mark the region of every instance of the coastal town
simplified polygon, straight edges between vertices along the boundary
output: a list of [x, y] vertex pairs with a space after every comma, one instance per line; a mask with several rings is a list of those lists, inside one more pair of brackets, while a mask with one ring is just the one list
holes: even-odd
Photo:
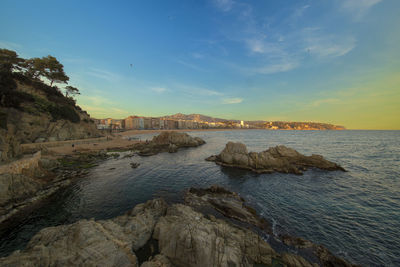
[[174, 115], [161, 117], [130, 116], [124, 119], [115, 119], [111, 118], [101, 119], [93, 119], [99, 130], [119, 131], [130, 130], [154, 130], [163, 129], [167, 130], [174, 129], [250, 129], [291, 130], [341, 130], [345, 129], [344, 127], [325, 123], [309, 122], [293, 122], [271, 121], [254, 121], [232, 120], [218, 119], [198, 114], [185, 115], [179, 113]]

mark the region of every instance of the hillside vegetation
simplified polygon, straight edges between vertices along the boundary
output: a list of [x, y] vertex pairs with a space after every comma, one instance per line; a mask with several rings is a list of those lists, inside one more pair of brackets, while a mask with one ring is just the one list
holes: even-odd
[[41, 58], [22, 59], [13, 51], [5, 49], [0, 49], [0, 160], [5, 160], [18, 156], [19, 152], [18, 144], [35, 142], [56, 141], [94, 137], [100, 136], [93, 121], [88, 114], [77, 105], [73, 95], [79, 94], [79, 90], [71, 86], [60, 88], [56, 84], [66, 84], [70, 78], [64, 73], [62, 64], [58, 62], [56, 58], [49, 56]]

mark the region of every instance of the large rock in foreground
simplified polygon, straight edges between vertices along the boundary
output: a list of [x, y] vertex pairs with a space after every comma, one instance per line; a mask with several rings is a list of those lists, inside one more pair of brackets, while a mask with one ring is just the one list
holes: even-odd
[[[258, 215], [254, 209], [246, 205], [246, 201], [235, 192], [231, 192], [219, 186], [214, 185], [209, 188], [204, 189], [200, 188], [191, 188], [186, 192], [184, 197], [185, 203], [193, 207], [198, 211], [202, 211], [206, 216], [213, 218], [214, 215], [220, 218], [230, 218], [230, 222], [239, 227], [249, 229], [262, 235], [268, 234], [268, 242], [273, 250], [278, 243], [276, 250], [281, 254], [276, 253], [273, 259], [276, 266], [296, 266], [342, 266], [346, 267], [355, 266], [334, 255], [323, 245], [315, 244], [308, 240], [298, 237], [283, 235], [277, 236], [273, 234], [269, 223], [263, 218]], [[292, 254], [294, 250], [296, 254]]]
[[252, 266], [255, 264], [262, 264], [270, 266], [274, 258], [278, 258], [279, 255], [258, 235], [252, 231], [229, 224], [223, 220], [212, 218], [208, 219], [202, 214], [193, 210], [191, 207], [180, 204], [175, 204], [168, 209], [166, 217], [161, 217], [154, 230], [154, 238], [158, 240], [160, 252], [169, 258], [174, 265], [183, 267], [190, 266]]
[[134, 251], [144, 246], [151, 237], [154, 228], [159, 218], [164, 215], [167, 207], [166, 203], [161, 199], [155, 199], [139, 205], [125, 215], [109, 220], [102, 221], [86, 220], [81, 220], [72, 224], [46, 228], [42, 230], [32, 238], [27, 247], [24, 251], [17, 251], [5, 258], [0, 258], [0, 266], [138, 266], [138, 261]]
[[205, 144], [204, 140], [198, 137], [193, 137], [185, 133], [170, 131], [166, 131], [159, 134], [158, 136], [154, 136], [150, 142], [136, 144], [134, 148], [139, 151], [139, 155], [144, 156], [148, 156], [157, 154], [161, 152], [168, 152], [173, 153], [177, 152], [179, 148], [188, 147], [196, 147]]
[[207, 158], [208, 161], [213, 161], [222, 166], [235, 167], [251, 170], [258, 173], [271, 173], [276, 172], [300, 174], [309, 168], [317, 168], [330, 171], [337, 170], [346, 171], [342, 167], [335, 163], [329, 161], [318, 155], [305, 156], [293, 149], [282, 145], [269, 148], [268, 150], [261, 152], [248, 152], [246, 146], [241, 143], [228, 142], [222, 152], [218, 155]]
[[[255, 211], [244, 205], [244, 200], [237, 194], [216, 186], [206, 189], [191, 189], [186, 193], [185, 200], [186, 205], [180, 204], [167, 205], [163, 199], [154, 199], [138, 205], [126, 214], [109, 220], [81, 220], [72, 224], [46, 228], [42, 230], [34, 236], [23, 251], [16, 251], [7, 257], [0, 258], [0, 266], [131, 266], [152, 267], [177, 267], [196, 266], [200, 267], [217, 266], [225, 267], [236, 266], [283, 266], [304, 267], [327, 266], [353, 266], [343, 260], [334, 256], [324, 247], [303, 239], [285, 236], [280, 239], [278, 248], [270, 241], [279, 239], [271, 234], [265, 234], [263, 220], [259, 218]], [[217, 213], [210, 213], [212, 208]], [[205, 211], [200, 212], [201, 207]]]

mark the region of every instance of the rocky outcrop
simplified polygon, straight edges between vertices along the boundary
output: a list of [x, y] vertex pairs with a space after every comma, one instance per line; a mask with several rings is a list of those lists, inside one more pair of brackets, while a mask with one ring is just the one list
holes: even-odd
[[0, 129], [0, 162], [6, 162], [21, 155], [22, 153], [20, 146], [20, 142], [19, 142], [14, 134], [9, 134], [6, 130], [2, 129]]
[[[213, 209], [225, 217], [232, 218], [231, 222], [247, 229], [261, 230], [260, 234], [265, 233], [269, 235], [269, 242], [273, 249], [276, 244], [280, 244], [277, 249], [282, 252], [274, 258], [277, 263], [282, 263], [287, 266], [346, 266], [344, 267], [356, 266], [332, 254], [326, 247], [301, 238], [287, 235], [277, 236], [273, 235], [268, 222], [257, 214], [255, 210], [245, 204], [245, 200], [236, 193], [227, 190], [218, 186], [214, 185], [209, 188], [204, 189], [190, 188], [186, 193], [184, 198], [185, 203], [206, 214], [210, 217], [219, 216], [209, 208]], [[294, 250], [297, 254], [292, 254]]]
[[308, 240], [302, 238], [285, 235], [284, 236], [280, 236], [280, 238], [284, 244], [299, 251], [305, 251], [310, 252], [318, 258], [322, 266], [341, 266], [350, 267], [356, 265], [351, 264], [340, 258], [334, 255], [325, 247], [323, 245], [315, 244]]
[[258, 216], [255, 210], [245, 204], [245, 200], [236, 193], [235, 192], [231, 192], [219, 186], [212, 186], [206, 189], [190, 188], [186, 193], [184, 197], [185, 203], [202, 211], [205, 208], [210, 207], [221, 213], [225, 217], [234, 219], [246, 224], [254, 226], [268, 234], [272, 234], [272, 230], [270, 224], [264, 219]]
[[173, 266], [170, 261], [167, 257], [161, 254], [157, 254], [154, 258], [152, 258], [148, 261], [144, 262], [141, 266], [142, 267], [173, 267]]
[[260, 264], [271, 265], [273, 258], [279, 256], [261, 237], [249, 230], [240, 228], [232, 225], [223, 220], [213, 218], [209, 219], [204, 217], [201, 213], [194, 211], [191, 207], [180, 204], [176, 204], [168, 208], [166, 216], [161, 218], [155, 228], [153, 237], [158, 240], [160, 253], [168, 257], [173, 264], [177, 266], [252, 266], [257, 263]]
[[101, 136], [94, 123], [90, 121], [90, 117], [85, 113], [81, 111], [76, 111], [80, 118], [80, 121], [75, 123], [64, 119], [54, 120], [50, 114], [46, 113], [37, 112], [33, 114], [11, 108], [7, 108], [3, 110], [7, 115], [7, 126], [9, 134], [12, 134], [21, 143], [29, 143], [40, 142], [72, 140], [97, 137]]
[[138, 154], [142, 156], [149, 156], [164, 152], [174, 153], [177, 152], [179, 148], [190, 147], [196, 147], [205, 144], [204, 140], [198, 137], [193, 137], [185, 133], [176, 132], [172, 131], [166, 131], [161, 133], [157, 136], [154, 136], [150, 142], [140, 143], [135, 145], [133, 149], [138, 150]]
[[317, 168], [330, 171], [337, 170], [346, 171], [342, 167], [335, 163], [329, 161], [318, 155], [306, 156], [301, 154], [295, 150], [282, 145], [269, 148], [268, 150], [261, 152], [248, 152], [246, 146], [241, 143], [228, 142], [225, 148], [219, 155], [211, 156], [205, 160], [213, 161], [222, 166], [235, 167], [251, 170], [258, 173], [271, 173], [276, 172], [300, 174], [309, 168]]
[[[138, 205], [124, 215], [108, 220], [81, 220], [72, 224], [46, 228], [42, 230], [34, 236], [23, 251], [16, 251], [10, 255], [0, 259], [0, 266], [137, 266], [145, 267], [200, 266], [288, 266], [300, 267], [323, 266], [354, 266], [336, 257], [323, 247], [302, 239], [291, 237], [281, 237], [279, 249], [275, 249], [273, 245], [250, 227], [232, 223], [224, 215], [228, 215], [229, 210], [234, 210], [232, 218], [256, 227], [261, 220], [255, 212], [249, 210], [240, 196], [217, 186], [206, 189], [190, 189], [185, 196], [185, 204], [175, 204], [168, 206], [163, 199], [154, 199]], [[219, 218], [206, 212], [198, 212], [201, 206], [215, 209], [223, 216]], [[268, 241], [278, 237], [270, 236]], [[250, 216], [243, 220], [242, 216]]]
[[91, 167], [96, 166], [96, 162], [111, 157], [105, 153], [80, 154], [73, 156], [67, 156], [59, 160], [48, 158], [43, 158], [40, 151], [31, 156], [26, 156], [20, 159], [6, 164], [0, 165], [0, 224], [13, 216], [27, 208], [38, 201], [46, 198], [58, 191], [60, 189], [70, 184], [72, 180], [87, 174], [87, 169]]
[[166, 203], [161, 199], [155, 199], [139, 205], [125, 215], [109, 220], [102, 221], [86, 220], [82, 220], [72, 224], [46, 228], [42, 230], [32, 238], [24, 251], [17, 251], [5, 258], [0, 259], [1, 266], [49, 266], [138, 266], [138, 260], [133, 250], [140, 248], [150, 239], [154, 227], [160, 216], [164, 215], [167, 207]]
[[[51, 160], [45, 159], [47, 160], [42, 159], [40, 151], [31, 156], [27, 156], [21, 159], [0, 166], [0, 222], [4, 221], [17, 212], [18, 210], [41, 197], [42, 197], [45, 192], [50, 193], [54, 189], [48, 190], [51, 188], [46, 188], [47, 180], [44, 178], [52, 175], [47, 169], [43, 167], [42, 162], [43, 160], [45, 167], [54, 166], [55, 163], [51, 163]], [[45, 189], [45, 191], [38, 194], [39, 191]]]

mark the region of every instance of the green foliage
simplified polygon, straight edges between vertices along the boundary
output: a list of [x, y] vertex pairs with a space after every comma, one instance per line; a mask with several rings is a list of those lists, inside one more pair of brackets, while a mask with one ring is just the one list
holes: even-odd
[[6, 129], [7, 131], [7, 113], [2, 112], [1, 110], [0, 113], [0, 128]]
[[79, 116], [72, 107], [68, 106], [60, 106], [52, 105], [50, 108], [50, 113], [52, 116], [54, 120], [65, 119], [70, 121], [74, 123], [76, 123], [80, 122], [80, 118]]
[[43, 77], [47, 78], [50, 82], [50, 87], [55, 83], [68, 83], [69, 77], [65, 73], [62, 65], [55, 57], [48, 55], [47, 57], [37, 58], [33, 58], [26, 60], [24, 66], [26, 70], [25, 73], [27, 76], [33, 79], [38, 79], [39, 77]]
[[17, 53], [14, 51], [6, 49], [0, 49], [0, 68], [3, 71], [11, 72], [13, 70], [19, 70], [23, 64], [24, 60], [18, 57]]
[[[67, 96], [79, 94], [79, 90], [71, 86], [66, 86], [66, 96], [62, 95], [61, 91], [52, 83], [67, 83], [69, 78], [65, 73], [62, 65], [55, 57], [50, 56], [39, 58], [33, 58], [26, 60], [19, 58], [15, 51], [4, 49], [0, 49], [0, 107], [11, 107], [21, 109], [21, 103], [33, 102], [33, 105], [24, 105], [24, 111], [33, 114], [37, 114], [41, 112], [49, 113], [54, 120], [64, 119], [76, 123], [80, 121], [80, 117], [74, 108], [76, 105], [75, 100], [71, 97], [66, 97]], [[45, 93], [46, 98], [33, 95], [17, 90], [17, 85], [16, 80], [20, 82], [31, 86], [37, 90]], [[50, 80], [50, 86], [39, 80], [40, 77]], [[15, 71], [16, 70], [23, 70], [23, 72]]]
[[73, 96], [79, 94], [80, 94], [79, 89], [75, 87], [71, 86], [67, 86], [65, 87], [66, 97], [70, 96], [69, 95]]
[[20, 104], [24, 102], [32, 102], [34, 101], [33, 96], [27, 93], [15, 90], [16, 88], [16, 84], [14, 80], [12, 78], [11, 74], [2, 72], [4, 73], [0, 73], [0, 89], [1, 87], [0, 95], [0, 106], [5, 107], [10, 107], [19, 109], [20, 108]]
[[80, 122], [80, 118], [78, 114], [76, 112], [73, 107], [66, 105], [57, 105], [41, 97], [35, 96], [35, 101], [34, 105], [37, 110], [41, 112], [46, 112], [50, 114], [55, 121], [58, 120], [62, 119], [72, 121], [70, 122], [76, 123]]

